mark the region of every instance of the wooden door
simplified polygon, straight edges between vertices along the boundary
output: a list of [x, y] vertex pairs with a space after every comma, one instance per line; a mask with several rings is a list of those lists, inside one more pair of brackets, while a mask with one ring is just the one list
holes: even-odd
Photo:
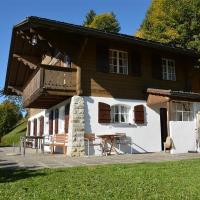
[[164, 143], [166, 140], [168, 134], [167, 121], [167, 109], [165, 108], [160, 108], [160, 115], [161, 131], [161, 142], [162, 150], [164, 150]]
[[40, 136], [43, 136], [44, 132], [44, 116], [41, 116], [40, 119]]
[[49, 119], [49, 135], [53, 135], [53, 118], [54, 114], [53, 109], [51, 112], [50, 110]]
[[65, 133], [68, 133], [69, 119], [70, 103], [69, 105], [68, 103], [65, 107]]

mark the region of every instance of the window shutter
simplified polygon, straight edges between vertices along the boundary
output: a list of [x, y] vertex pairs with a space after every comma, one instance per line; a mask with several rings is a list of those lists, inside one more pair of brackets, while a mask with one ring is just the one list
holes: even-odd
[[37, 119], [35, 117], [34, 122], [34, 133], [33, 131], [34, 136], [37, 136]]
[[40, 119], [40, 136], [43, 136], [44, 132], [44, 116], [41, 116]]
[[70, 105], [71, 104], [67, 104], [65, 107], [65, 133], [68, 133], [69, 117]]
[[49, 135], [52, 135], [53, 133], [53, 113], [54, 115], [53, 109], [51, 112], [50, 110], [49, 119]]
[[144, 112], [144, 106], [142, 105], [138, 105], [134, 107], [134, 113], [135, 123], [140, 124], [144, 124], [145, 119]]
[[152, 77], [155, 79], [160, 79], [161, 81], [162, 77], [162, 60], [160, 56], [158, 55], [153, 55], [152, 58]]
[[131, 58], [130, 63], [131, 66], [129, 67], [131, 71], [131, 74], [135, 76], [141, 76], [141, 56], [139, 52], [135, 51], [134, 50], [131, 54]]
[[96, 48], [96, 63], [97, 71], [104, 72], [109, 72], [109, 50], [107, 46], [99, 45], [97, 45]]
[[28, 125], [27, 129], [27, 133], [29, 137], [30, 136], [31, 126], [31, 121], [28, 121], [27, 127]]
[[59, 133], [58, 132], [58, 124], [59, 120], [58, 122], [59, 118], [59, 109], [56, 109], [55, 112], [55, 134]]
[[110, 113], [111, 110], [110, 105], [100, 102], [99, 101], [98, 108], [98, 122], [101, 123], [110, 123], [111, 120]]

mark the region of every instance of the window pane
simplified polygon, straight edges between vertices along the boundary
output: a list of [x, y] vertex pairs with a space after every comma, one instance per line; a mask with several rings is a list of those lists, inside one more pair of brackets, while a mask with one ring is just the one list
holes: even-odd
[[176, 106], [177, 111], [183, 111], [182, 104], [180, 103], [176, 103], [177, 107]]
[[115, 122], [119, 122], [119, 114], [115, 114], [114, 121]]
[[125, 122], [125, 118], [124, 114], [121, 114], [121, 122]]
[[182, 117], [182, 112], [177, 112], [177, 121], [182, 121], [183, 120]]

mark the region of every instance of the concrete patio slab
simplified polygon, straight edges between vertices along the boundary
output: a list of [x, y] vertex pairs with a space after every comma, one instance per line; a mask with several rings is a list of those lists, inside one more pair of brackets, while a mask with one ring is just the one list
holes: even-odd
[[71, 167], [84, 166], [95, 165], [110, 164], [135, 163], [154, 162], [158, 162], [178, 160], [193, 159], [200, 159], [200, 153], [175, 154], [171, 154], [162, 152], [157, 153], [137, 154], [116, 155], [108, 156], [101, 156], [79, 157], [67, 157], [62, 154], [56, 154], [52, 155], [47, 153], [43, 154], [39, 152], [38, 153], [33, 149], [27, 149], [25, 156], [19, 154], [19, 150], [11, 147], [0, 147], [0, 168], [25, 168], [29, 169], [50, 168]]

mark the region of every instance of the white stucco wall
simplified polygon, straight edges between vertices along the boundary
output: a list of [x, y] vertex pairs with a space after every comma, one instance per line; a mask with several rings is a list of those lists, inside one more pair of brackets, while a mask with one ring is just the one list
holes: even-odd
[[174, 144], [174, 148], [171, 151], [171, 153], [188, 153], [188, 151], [196, 151], [195, 130], [196, 127], [194, 121], [188, 122], [170, 121], [170, 134], [172, 138]]
[[[96, 135], [100, 134], [113, 133], [125, 133], [128, 138], [129, 136], [132, 140], [132, 148], [133, 152], [137, 153], [138, 152], [142, 153], [147, 152], [157, 152], [161, 151], [161, 142], [160, 121], [159, 108], [154, 107], [154, 109], [150, 108], [146, 105], [146, 101], [140, 100], [135, 100], [119, 99], [100, 97], [84, 97], [85, 105], [85, 133], [93, 133]], [[115, 123], [107, 124], [98, 124], [98, 103], [101, 102], [111, 105], [110, 106], [117, 104], [123, 104], [131, 107], [130, 114], [130, 124], [113, 124]], [[145, 106], [146, 119], [146, 123], [143, 125], [138, 125], [134, 123], [133, 116], [133, 112], [134, 106], [142, 104]], [[126, 147], [128, 148], [123, 149], [125, 153], [130, 153], [130, 147]], [[97, 148], [95, 150], [95, 154], [99, 154], [100, 150], [99, 152]]]

